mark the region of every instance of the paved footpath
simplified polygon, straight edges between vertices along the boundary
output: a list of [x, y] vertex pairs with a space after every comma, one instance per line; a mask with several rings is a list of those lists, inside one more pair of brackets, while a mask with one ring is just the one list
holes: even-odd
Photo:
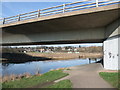
[[80, 66], [70, 67], [71, 70], [65, 71], [63, 72], [66, 72], [70, 74], [69, 76], [63, 78], [56, 81], [54, 82], [59, 82], [60, 80], [69, 79], [70, 79], [73, 85], [73, 88], [114, 88], [99, 76], [99, 71], [103, 70], [103, 68], [101, 64], [99, 63], [94, 63], [92, 64], [84, 65]]

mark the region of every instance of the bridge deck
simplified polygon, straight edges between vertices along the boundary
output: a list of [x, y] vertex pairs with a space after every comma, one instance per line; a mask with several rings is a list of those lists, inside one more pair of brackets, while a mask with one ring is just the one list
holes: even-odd
[[[28, 23], [41, 20], [46, 20], [54, 18], [58, 18], [62, 16], [64, 17], [66, 16], [75, 15], [87, 13], [91, 13], [99, 11], [103, 11], [100, 8], [97, 7], [102, 7], [104, 12], [104, 10], [108, 9], [106, 8], [111, 9], [113, 9], [109, 7], [109, 5], [113, 5], [116, 4], [118, 9], [119, 5], [118, 5], [120, 2], [117, 0], [101, 0], [103, 1], [99, 0], [100, 1], [96, 0], [96, 2], [92, 0], [84, 0], [82, 1], [75, 2], [73, 3], [69, 3], [65, 4], [52, 7], [39, 10], [26, 13], [17, 15], [15, 16], [8, 17], [1, 19], [0, 20], [1, 21], [3, 22], [0, 22], [7, 25], [1, 25], [0, 27], [4, 27], [13, 25], [20, 24]], [[92, 8], [96, 8], [94, 9], [92, 10], [94, 11], [88, 10]], [[106, 6], [108, 7], [103, 7]], [[76, 11], [78, 12], [75, 12]]]
[[[120, 14], [119, 9], [120, 11], [120, 4], [112, 4], [114, 5], [109, 5], [105, 6], [97, 7], [75, 11], [57, 14], [52, 15], [43, 17], [34, 18], [32, 19], [15, 22], [1, 25], [3, 38], [2, 45], [22, 45], [49, 44], [56, 44], [83, 43], [90, 43], [88, 42], [96, 43], [100, 42], [101, 43], [107, 38], [105, 34], [106, 34], [106, 27], [120, 18], [119, 14]], [[114, 26], [116, 25], [111, 25]]]

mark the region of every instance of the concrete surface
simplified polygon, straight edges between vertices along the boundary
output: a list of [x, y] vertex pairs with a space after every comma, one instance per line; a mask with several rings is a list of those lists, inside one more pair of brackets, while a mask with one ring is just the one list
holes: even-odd
[[80, 66], [70, 67], [71, 70], [65, 71], [63, 71], [69, 73], [69, 76], [63, 78], [56, 81], [54, 82], [57, 82], [61, 80], [68, 79], [70, 79], [73, 85], [73, 88], [114, 88], [110, 85], [104, 80], [99, 76], [99, 71], [103, 70], [103, 68], [101, 64], [99, 63], [95, 63], [93, 64], [84, 65]]
[[[0, 26], [2, 29], [2, 38], [3, 38], [1, 43], [4, 45], [16, 45], [14, 44], [20, 45], [41, 44], [49, 44], [47, 43], [54, 44], [62, 43], [66, 44], [71, 42], [72, 43], [83, 43], [96, 42], [96, 43], [100, 42], [100, 43], [104, 41], [104, 39], [110, 35], [116, 27], [116, 25], [107, 35], [106, 27], [117, 20], [119, 17], [119, 11], [120, 9], [119, 4], [114, 4], [116, 5], [111, 5], [93, 8], [82, 10], [65, 13], [59, 14], [43, 17], [39, 17], [39, 18], [22, 21], [19, 21], [19, 22], [2, 25]], [[116, 35], [117, 34], [112, 33], [114, 34], [112, 36]], [[109, 31], [109, 26], [108, 29]], [[113, 24], [112, 26], [114, 26]], [[115, 32], [116, 33], [117, 31]]]
[[104, 55], [103, 53], [104, 57], [103, 56], [104, 59], [104, 68], [110, 70], [120, 70], [120, 64], [119, 66], [120, 58], [119, 60], [120, 56], [120, 52], [119, 54], [120, 49], [119, 49], [120, 35], [119, 36], [111, 38], [107, 38], [109, 39], [105, 40], [103, 46], [104, 44], [103, 48], [104, 46]]
[[[81, 17], [81, 20], [82, 21], [82, 19], [87, 19], [88, 22], [88, 19], [92, 19], [94, 23], [94, 19], [95, 20], [99, 20], [100, 21], [95, 23], [95, 24], [99, 25], [103, 25], [112, 20], [113, 20], [119, 16], [118, 14], [119, 12], [120, 6], [119, 8], [120, 4], [113, 4], [115, 5], [111, 5], [98, 7], [86, 9], [75, 11], [64, 13], [52, 15], [43, 17], [36, 18], [22, 21], [12, 23], [0, 25], [0, 29], [2, 27], [17, 26], [16, 25], [28, 24], [32, 23], [30, 24], [36, 24], [41, 23], [41, 21], [51, 20], [55, 19], [60, 21], [60, 22], [62, 21], [57, 18], [60, 18], [65, 21], [67, 21], [63, 19], [67, 19], [65, 17], [73, 16], [78, 16], [78, 17], [75, 18], [78, 20], [79, 16], [78, 15], [83, 15], [83, 17]], [[90, 25], [91, 23], [88, 25], [86, 23], [86, 26], [91, 27], [89, 26], [94, 27]], [[107, 15], [111, 16], [110, 17], [110, 18], [107, 16], [106, 18], [106, 14]], [[84, 25], [84, 24], [83, 22], [79, 22], [80, 23]], [[104, 21], [103, 23], [101, 19], [104, 19]], [[72, 20], [73, 17], [71, 17], [70, 21], [71, 20]], [[86, 17], [84, 18], [84, 15], [88, 17]], [[103, 18], [98, 18], [101, 16]], [[93, 15], [92, 14], [93, 12], [95, 14]], [[90, 14], [92, 15], [87, 15], [89, 14], [92, 13]], [[95, 17], [90, 17], [93, 16], [94, 16]], [[81, 25], [80, 25], [81, 27], [83, 26]], [[72, 23], [73, 24], [76, 22]], [[34, 26], [33, 28], [35, 28]], [[100, 13], [102, 14], [99, 14]], [[35, 22], [37, 23], [34, 23]]]

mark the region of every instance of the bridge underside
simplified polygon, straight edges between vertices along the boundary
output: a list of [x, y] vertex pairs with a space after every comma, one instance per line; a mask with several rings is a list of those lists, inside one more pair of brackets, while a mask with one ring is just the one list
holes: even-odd
[[[86, 10], [75, 11], [66, 13], [53, 15], [46, 17], [40, 17], [36, 19], [27, 20], [18, 22], [17, 23], [7, 24], [2, 26], [2, 45], [32, 45], [51, 44], [63, 44], [82, 43], [100, 43], [102, 42], [111, 35], [114, 30], [110, 30], [112, 31], [106, 34], [107, 30], [106, 28], [112, 23], [119, 19], [119, 13], [120, 7], [119, 9], [118, 5], [109, 5], [111, 6], [106, 6], [88, 9]], [[117, 27], [114, 24], [115, 28]]]
[[98, 39], [100, 40], [96, 39], [98, 40], [93, 39], [95, 40], [73, 40], [59, 41], [55, 41], [41, 42], [37, 42], [23, 43], [10, 43], [2, 44], [2, 46], [14, 46], [27, 45], [47, 45], [60, 44], [75, 44], [80, 43], [78, 44], [83, 43], [103, 43], [104, 40]]

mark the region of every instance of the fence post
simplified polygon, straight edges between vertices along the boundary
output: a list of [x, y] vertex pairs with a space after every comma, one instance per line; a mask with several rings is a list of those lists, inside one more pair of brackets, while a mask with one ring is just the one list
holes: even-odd
[[98, 7], [98, 0], [96, 0], [96, 7]]
[[65, 4], [63, 4], [63, 14], [65, 11]]
[[40, 9], [38, 9], [38, 13], [37, 17], [40, 17]]
[[5, 24], [5, 18], [3, 18], [3, 24]]
[[20, 21], [20, 13], [18, 16], [18, 21]]

